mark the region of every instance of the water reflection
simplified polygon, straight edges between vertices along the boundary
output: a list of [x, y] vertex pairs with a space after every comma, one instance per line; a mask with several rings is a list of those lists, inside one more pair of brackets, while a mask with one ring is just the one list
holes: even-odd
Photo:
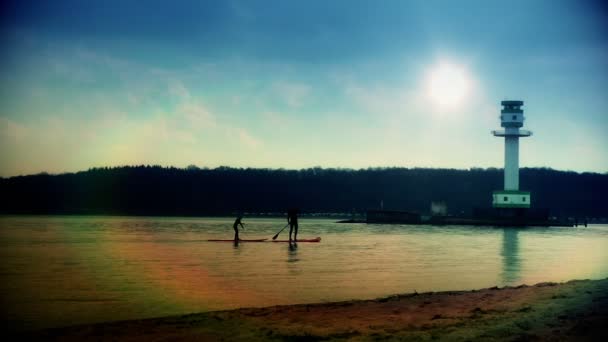
[[288, 257], [287, 262], [290, 263], [294, 263], [298, 261], [299, 261], [297, 254], [298, 249], [296, 244], [289, 244], [288, 251]]
[[519, 254], [518, 237], [519, 229], [505, 228], [503, 231], [503, 242], [501, 255], [503, 259], [502, 281], [506, 284], [512, 284], [519, 280], [521, 268], [521, 262]]
[[288, 250], [287, 265], [288, 271], [290, 275], [297, 275], [301, 273], [301, 269], [299, 263], [300, 260], [298, 256], [298, 252], [297, 245], [293, 244], [289, 244]]

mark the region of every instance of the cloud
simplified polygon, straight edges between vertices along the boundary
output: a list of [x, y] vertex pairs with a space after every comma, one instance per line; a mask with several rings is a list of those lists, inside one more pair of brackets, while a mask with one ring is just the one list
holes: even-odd
[[237, 127], [225, 127], [226, 136], [229, 140], [234, 141], [238, 141], [241, 145], [250, 149], [257, 149], [262, 146], [262, 142], [258, 139], [252, 136], [246, 129]]
[[608, 48], [605, 46], [578, 46], [565, 49], [561, 49], [559, 53], [539, 52], [522, 57], [519, 62], [526, 64], [534, 68], [554, 68], [561, 71], [565, 68], [569, 69], [575, 66], [584, 66], [589, 65], [604, 66], [604, 67], [608, 66]]
[[367, 112], [386, 117], [398, 114], [404, 114], [409, 116], [413, 116], [421, 112], [424, 108], [421, 96], [416, 92], [406, 88], [386, 87], [370, 87], [354, 83], [350, 83], [343, 88], [343, 92], [348, 99], [362, 108]]
[[199, 102], [195, 101], [186, 101], [179, 104], [176, 108], [177, 118], [183, 118], [188, 126], [190, 130], [201, 130], [205, 129], [214, 128], [217, 126], [217, 123], [214, 116]]
[[26, 126], [16, 122], [4, 117], [0, 117], [0, 141], [18, 143], [22, 141], [29, 135], [29, 131]]
[[301, 83], [290, 82], [284, 81], [275, 82], [272, 88], [279, 96], [288, 106], [293, 108], [302, 106], [311, 93], [311, 86]]
[[139, 105], [141, 102], [141, 98], [133, 93], [134, 92], [128, 92], [127, 95], [128, 102], [132, 105]]
[[51, 67], [54, 72], [58, 77], [69, 80], [75, 83], [88, 84], [93, 83], [94, 79], [92, 71], [88, 68], [84, 66], [80, 65], [69, 64], [64, 61], [60, 60], [50, 60]]
[[180, 80], [173, 80], [170, 84], [169, 90], [172, 95], [177, 96], [179, 101], [174, 110], [174, 114], [168, 123], [173, 138], [185, 143], [195, 143], [196, 137], [213, 130], [217, 130], [226, 132], [226, 139], [233, 141], [237, 141], [242, 145], [253, 150], [258, 148], [263, 144], [260, 140], [254, 137], [244, 128], [233, 126], [227, 123], [220, 123], [207, 107], [200, 101], [191, 96], [190, 90]]
[[0, 130], [0, 166], [1, 164], [0, 174], [5, 175], [29, 174], [43, 171], [54, 172], [64, 172], [70, 170], [74, 165], [74, 160], [85, 151], [90, 144], [98, 141], [100, 127], [94, 127], [92, 123], [70, 120], [53, 116], [39, 119], [35, 121], [30, 121], [19, 123], [6, 118], [0, 118], [0, 125], [5, 128]]
[[284, 130], [288, 128], [293, 124], [293, 120], [287, 115], [272, 111], [267, 111], [262, 113], [262, 118], [265, 123], [270, 127], [274, 129]]
[[179, 98], [183, 100], [187, 100], [191, 98], [189, 90], [184, 86], [184, 84], [180, 81], [176, 80], [172, 80], [169, 84], [168, 89], [170, 94]]

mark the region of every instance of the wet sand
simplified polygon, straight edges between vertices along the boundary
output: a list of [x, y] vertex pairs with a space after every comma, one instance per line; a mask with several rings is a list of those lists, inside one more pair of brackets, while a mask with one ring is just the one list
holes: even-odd
[[608, 340], [608, 330], [604, 328], [608, 320], [608, 278], [601, 280], [578, 280], [560, 284], [552, 283], [542, 283], [531, 286], [496, 288], [468, 291], [402, 294], [373, 300], [361, 300], [344, 302], [280, 306], [212, 312], [153, 319], [98, 324], [46, 330], [33, 333], [29, 337], [47, 340], [112, 340], [143, 341], [178, 340], [230, 341], [273, 340], [348, 340], [357, 341], [380, 340], [429, 340], [433, 339], [464, 340]]

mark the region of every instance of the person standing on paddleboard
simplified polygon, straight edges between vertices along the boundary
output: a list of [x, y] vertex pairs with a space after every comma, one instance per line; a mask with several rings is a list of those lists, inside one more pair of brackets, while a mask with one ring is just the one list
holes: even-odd
[[288, 210], [287, 217], [288, 224], [290, 225], [289, 237], [289, 241], [291, 244], [292, 238], [292, 232], [295, 231], [295, 233], [293, 241], [297, 242], [298, 226], [298, 217], [297, 219], [298, 210], [294, 208]]
[[241, 223], [242, 216], [239, 215], [236, 219], [233, 225], [233, 228], [235, 232], [234, 242], [238, 242], [239, 238], [238, 225], [240, 225], [244, 230], [244, 226], [242, 222]]

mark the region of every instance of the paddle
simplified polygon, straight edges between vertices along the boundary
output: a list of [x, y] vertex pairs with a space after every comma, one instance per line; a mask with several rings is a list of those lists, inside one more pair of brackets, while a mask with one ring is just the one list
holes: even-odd
[[281, 232], [286, 228], [287, 228], [288, 225], [289, 227], [289, 222], [286, 226], [285, 224], [285, 227], [282, 228], [272, 239], [272, 240], [276, 240]]

